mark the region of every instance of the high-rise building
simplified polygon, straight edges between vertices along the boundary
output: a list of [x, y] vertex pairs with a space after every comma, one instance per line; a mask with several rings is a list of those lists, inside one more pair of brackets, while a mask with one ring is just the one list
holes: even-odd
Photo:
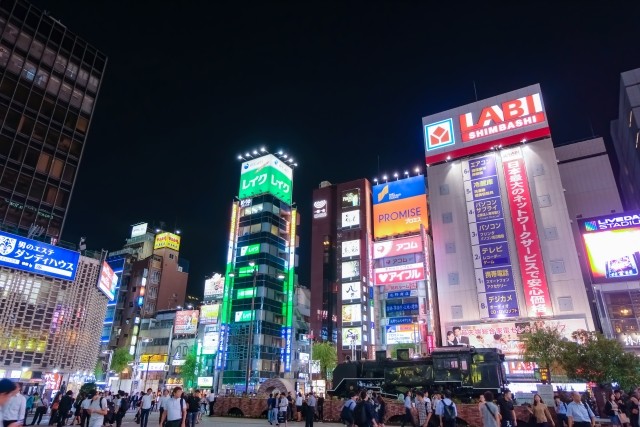
[[74, 185], [107, 61], [106, 56], [51, 16], [23, 0], [3, 0], [0, 4], [0, 167], [2, 171], [0, 179], [0, 223], [7, 231], [32, 237], [58, 239], [61, 234]]
[[625, 210], [640, 210], [640, 68], [621, 73], [620, 85], [618, 118], [612, 121], [610, 129], [613, 144], [619, 167], [617, 178]]
[[594, 330], [594, 324], [573, 238], [567, 205], [539, 85], [538, 84], [423, 118], [430, 205], [442, 335], [444, 345], [458, 344], [501, 348], [508, 358], [507, 375], [533, 379], [532, 367], [522, 362], [520, 334], [540, 325], [557, 325], [569, 340], [576, 329]]
[[92, 378], [99, 350], [99, 337], [96, 331], [100, 329], [105, 315], [107, 298], [99, 289], [99, 276], [101, 272], [102, 254], [88, 251], [82, 256], [76, 252], [0, 231], [0, 244], [2, 256], [0, 263], [0, 358], [0, 377], [20, 379], [25, 383], [43, 383], [47, 390], [59, 390], [62, 380], [70, 387], [78, 387]]
[[223, 387], [237, 391], [254, 390], [265, 379], [283, 376], [287, 378], [294, 378], [293, 361], [299, 334], [308, 332], [295, 327], [295, 294], [298, 284], [295, 269], [297, 262], [296, 249], [298, 245], [297, 228], [299, 224], [299, 214], [292, 201], [292, 168], [295, 164], [292, 158], [283, 154], [272, 155], [263, 149], [241, 157], [242, 163], [238, 200], [232, 204], [227, 261], [220, 319], [220, 350], [216, 361], [217, 385], [222, 381]]

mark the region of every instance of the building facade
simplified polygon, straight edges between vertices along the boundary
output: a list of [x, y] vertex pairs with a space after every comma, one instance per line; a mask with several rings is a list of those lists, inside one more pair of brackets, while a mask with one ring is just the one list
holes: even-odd
[[542, 324], [558, 326], [569, 340], [571, 332], [579, 329], [594, 330], [594, 324], [574, 241], [563, 187], [539, 86], [528, 87], [423, 118], [434, 252], [443, 345], [471, 345], [477, 347], [499, 347], [508, 358], [507, 375], [532, 379], [534, 369], [521, 361], [522, 344], [518, 335]]
[[[0, 377], [16, 379], [52, 390], [60, 386], [63, 380], [67, 385], [81, 384], [92, 378], [99, 352], [100, 338], [95, 332], [100, 329], [106, 312], [107, 298], [97, 287], [102, 261], [100, 253], [82, 256], [78, 253], [4, 233], [2, 237], [3, 247], [7, 247], [8, 239], [16, 239], [16, 248], [24, 247], [24, 254], [20, 254], [21, 248], [9, 254], [7, 249], [3, 251], [5, 257], [25, 258], [31, 247], [38, 244], [37, 248], [51, 253], [49, 257], [56, 259], [57, 263], [63, 262], [71, 268], [65, 270], [73, 273], [68, 280], [61, 278], [58, 271], [52, 269], [20, 267], [15, 269], [3, 266], [0, 270], [0, 358], [3, 362], [0, 368]], [[41, 265], [50, 267], [54, 264], [43, 261]], [[44, 271], [36, 275], [34, 271]]]
[[8, 231], [33, 237], [59, 239], [66, 215], [107, 61], [107, 57], [48, 14], [21, 0], [8, 0], [0, 2], [0, 166], [2, 173], [0, 180], [0, 222]]
[[620, 81], [619, 104], [618, 118], [612, 121], [610, 130], [615, 153], [618, 163], [619, 169], [617, 178], [625, 210], [640, 210], [640, 68], [622, 73]]
[[297, 228], [299, 224], [299, 214], [292, 201], [292, 161], [281, 155], [264, 154], [259, 156], [255, 150], [256, 157], [246, 156], [242, 165], [238, 199], [232, 206], [227, 262], [221, 310], [220, 347], [216, 360], [216, 369], [219, 384], [224, 388], [240, 392], [257, 390], [260, 383], [266, 379], [276, 377], [294, 378], [295, 373], [292, 368], [297, 335], [303, 332], [296, 328], [294, 320], [294, 305], [297, 280], [295, 269], [297, 262], [296, 250], [298, 245]]

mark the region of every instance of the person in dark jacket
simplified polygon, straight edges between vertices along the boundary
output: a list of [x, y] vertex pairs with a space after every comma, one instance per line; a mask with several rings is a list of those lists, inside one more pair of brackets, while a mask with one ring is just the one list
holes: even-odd
[[61, 399], [59, 404], [58, 413], [58, 418], [57, 427], [61, 427], [65, 425], [71, 411], [75, 402], [73, 395], [73, 391], [69, 390]]
[[[354, 410], [354, 423], [359, 427], [378, 427], [375, 411], [372, 403], [365, 389], [360, 392], [360, 399], [356, 405], [356, 407]], [[364, 410], [364, 420], [359, 419], [360, 410]]]

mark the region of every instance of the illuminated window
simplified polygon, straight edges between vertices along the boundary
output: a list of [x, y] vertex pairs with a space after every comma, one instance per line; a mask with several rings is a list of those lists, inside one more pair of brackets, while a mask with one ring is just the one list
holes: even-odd
[[629, 113], [629, 120], [628, 127], [632, 127], [633, 119], [633, 110], [630, 110]]
[[636, 134], [635, 148], [638, 149], [640, 140], [640, 132], [639, 130]]

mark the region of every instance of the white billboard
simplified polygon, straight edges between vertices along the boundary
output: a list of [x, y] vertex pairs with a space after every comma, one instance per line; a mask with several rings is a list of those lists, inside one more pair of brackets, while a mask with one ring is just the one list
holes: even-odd
[[341, 253], [343, 258], [347, 257], [358, 256], [360, 255], [360, 240], [352, 240], [348, 241], [342, 241], [342, 249]]
[[354, 282], [352, 283], [344, 283], [340, 286], [342, 286], [342, 301], [348, 301], [352, 300], [361, 299], [361, 282]]
[[360, 211], [356, 210], [354, 211], [344, 212], [343, 211], [341, 220], [342, 218], [341, 226], [342, 228], [346, 228], [355, 227], [360, 225], [360, 217], [359, 212]]
[[362, 306], [359, 304], [352, 304], [348, 305], [342, 305], [342, 323], [356, 323], [362, 321], [362, 316], [361, 314], [362, 310]]
[[352, 261], [342, 262], [342, 267], [341, 278], [343, 279], [358, 278], [360, 275], [360, 262], [361, 261], [357, 260]]

